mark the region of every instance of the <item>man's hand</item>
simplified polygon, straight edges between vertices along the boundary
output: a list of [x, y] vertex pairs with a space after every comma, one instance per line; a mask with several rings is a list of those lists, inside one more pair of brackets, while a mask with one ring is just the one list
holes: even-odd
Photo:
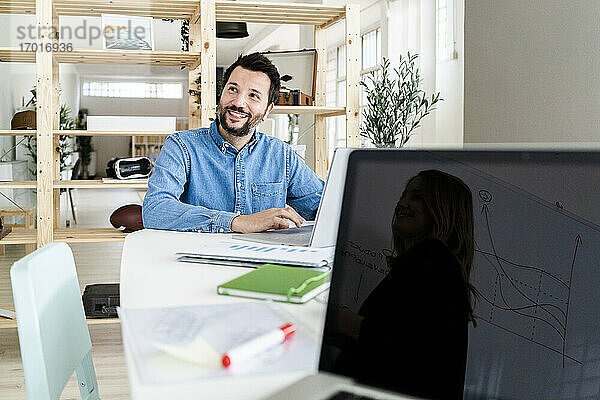
[[241, 215], [234, 217], [231, 223], [231, 230], [235, 232], [245, 233], [260, 232], [272, 229], [285, 229], [289, 228], [289, 220], [299, 228], [305, 220], [291, 207], [288, 206], [284, 208], [273, 208], [249, 215]]

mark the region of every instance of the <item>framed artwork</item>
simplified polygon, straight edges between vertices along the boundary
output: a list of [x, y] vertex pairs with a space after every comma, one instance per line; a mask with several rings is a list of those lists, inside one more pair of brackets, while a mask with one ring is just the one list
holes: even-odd
[[108, 14], [102, 14], [101, 18], [102, 22], [102, 33], [103, 49], [109, 49], [132, 50], [154, 50], [154, 44], [152, 26], [152, 17], [146, 17], [129, 16]]

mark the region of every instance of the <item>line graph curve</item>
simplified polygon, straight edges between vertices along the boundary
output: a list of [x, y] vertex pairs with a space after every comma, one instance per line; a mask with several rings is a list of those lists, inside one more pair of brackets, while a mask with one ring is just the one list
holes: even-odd
[[[475, 245], [475, 266], [487, 269], [488, 282], [479, 289], [480, 302], [477, 309], [477, 318], [508, 333], [527, 340], [553, 352], [561, 355], [563, 368], [567, 359], [581, 365], [581, 361], [567, 354], [567, 329], [573, 272], [576, 267], [578, 252], [583, 243], [582, 237], [578, 234], [573, 237], [571, 243], [563, 243], [562, 248], [553, 250], [561, 253], [559, 274], [555, 266], [552, 271], [544, 263], [545, 253], [536, 258], [536, 252], [545, 249], [536, 249], [523, 252], [524, 256], [522, 260], [512, 252], [506, 252], [501, 244], [497, 243], [494, 233], [494, 224], [501, 220], [501, 216], [492, 217], [494, 212], [493, 194], [487, 190], [479, 190], [479, 199], [481, 204], [480, 215], [476, 217], [479, 231]], [[523, 249], [529, 249], [527, 245], [523, 243]], [[510, 243], [518, 248], [519, 243]]]

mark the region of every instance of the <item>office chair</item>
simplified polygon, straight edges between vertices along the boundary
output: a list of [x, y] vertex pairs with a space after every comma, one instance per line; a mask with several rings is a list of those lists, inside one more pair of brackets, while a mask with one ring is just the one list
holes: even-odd
[[91, 342], [85, 317], [73, 255], [68, 245], [64, 243], [51, 243], [15, 262], [10, 271], [20, 346], [28, 398], [39, 400], [54, 400], [59, 398], [67, 382], [75, 370], [81, 397], [85, 400], [99, 400], [98, 387], [91, 354]]

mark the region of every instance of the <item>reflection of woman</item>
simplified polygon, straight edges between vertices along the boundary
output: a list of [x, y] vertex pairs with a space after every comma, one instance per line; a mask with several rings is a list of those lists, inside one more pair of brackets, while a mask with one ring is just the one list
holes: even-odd
[[350, 345], [343, 348], [336, 362], [338, 372], [358, 377], [366, 383], [384, 384], [402, 392], [426, 398], [462, 399], [468, 339], [468, 322], [473, 321], [472, 302], [474, 289], [469, 283], [474, 248], [472, 198], [470, 190], [460, 179], [436, 170], [421, 171], [409, 181], [396, 207], [392, 225], [395, 253], [389, 258], [390, 272], [365, 300], [353, 322], [351, 318], [343, 317], [346, 327], [355, 330], [347, 332], [352, 339]]

